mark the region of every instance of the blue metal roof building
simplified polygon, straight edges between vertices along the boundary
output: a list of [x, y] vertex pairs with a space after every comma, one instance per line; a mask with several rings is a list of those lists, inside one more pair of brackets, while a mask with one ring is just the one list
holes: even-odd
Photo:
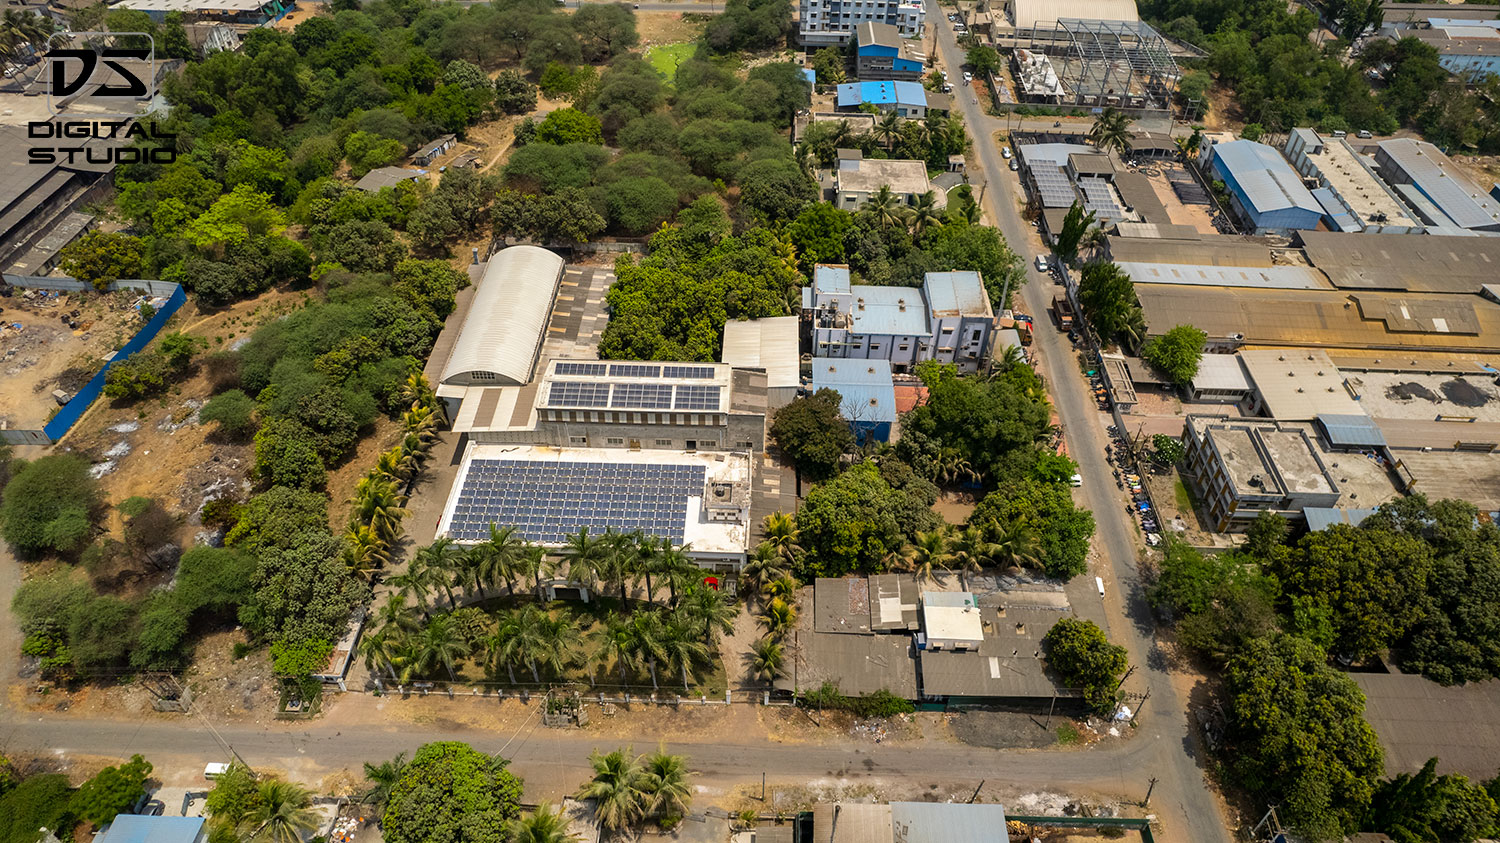
[[836, 390], [841, 395], [840, 412], [849, 422], [857, 441], [861, 444], [871, 441], [889, 442], [896, 415], [894, 388], [889, 361], [881, 359], [847, 359], [819, 358], [813, 362], [812, 383], [814, 391], [827, 388]]
[[837, 107], [855, 107], [866, 103], [885, 108], [903, 107], [908, 108], [926, 108], [927, 104], [926, 92], [920, 83], [907, 81], [864, 81], [842, 84], [837, 87]]
[[1216, 177], [1224, 182], [1236, 211], [1258, 231], [1316, 230], [1324, 215], [1324, 208], [1303, 184], [1300, 176], [1277, 150], [1267, 145], [1245, 140], [1237, 140], [1213, 145], [1211, 149], [1211, 168]]
[[97, 839], [95, 843], [201, 843], [206, 837], [205, 819], [201, 817], [177, 817], [121, 814], [117, 816]]
[[816, 72], [810, 68], [803, 68], [802, 73], [805, 80], [811, 85], [816, 85]]

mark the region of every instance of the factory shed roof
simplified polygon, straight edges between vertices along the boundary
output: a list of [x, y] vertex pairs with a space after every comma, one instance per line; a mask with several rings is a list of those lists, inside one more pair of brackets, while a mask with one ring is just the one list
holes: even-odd
[[1500, 273], [1500, 238], [1477, 236], [1443, 236], [1400, 234], [1349, 234], [1333, 232], [1302, 231], [1297, 234], [1309, 262], [1325, 274], [1334, 286], [1343, 289], [1399, 290], [1447, 293], [1478, 293]]
[[989, 297], [978, 271], [926, 272], [923, 284], [923, 293], [931, 315], [937, 317], [966, 315], [989, 316], [993, 314]]
[[1365, 715], [1385, 750], [1387, 773], [1416, 773], [1429, 758], [1438, 757], [1438, 773], [1459, 773], [1479, 780], [1494, 774], [1494, 759], [1500, 756], [1500, 679], [1446, 687], [1422, 676], [1352, 672], [1347, 675], [1359, 685], [1366, 698]]
[[765, 369], [768, 388], [791, 387], [800, 385], [799, 362], [799, 320], [793, 316], [726, 322], [723, 343], [722, 362], [738, 368]]
[[1374, 514], [1378, 510], [1371, 508], [1348, 509], [1337, 507], [1305, 507], [1303, 511], [1309, 531], [1320, 531], [1339, 524], [1358, 526], [1367, 518]]
[[863, 335], [916, 336], [930, 335], [926, 306], [918, 290], [906, 287], [856, 285], [850, 289], [855, 299], [851, 312], [854, 333]]
[[818, 292], [831, 293], [849, 293], [851, 289], [850, 271], [847, 265], [825, 264], [817, 264], [814, 269], [813, 286]]
[[1232, 176], [1255, 211], [1262, 214], [1292, 208], [1322, 213], [1322, 208], [1302, 182], [1298, 174], [1275, 148], [1245, 139], [1216, 144], [1213, 148], [1214, 160]]
[[916, 582], [910, 578], [891, 574], [869, 576], [869, 595], [870, 629], [877, 631], [908, 631], [915, 630], [919, 627], [918, 614], [919, 589]]
[[871, 611], [869, 579], [864, 577], [846, 577], [842, 578], [818, 578], [814, 584], [814, 606], [813, 631], [819, 633], [837, 633], [866, 634], [870, 632]]
[[840, 412], [850, 422], [894, 422], [896, 418], [894, 389], [889, 361], [882, 359], [854, 359], [818, 358], [813, 362], [812, 385], [814, 390], [829, 388], [838, 391], [841, 397]]
[[948, 803], [896, 802], [890, 804], [891, 818], [894, 832], [893, 843], [1005, 843], [1009, 841], [1004, 806], [997, 804], [968, 804]]
[[1361, 414], [1340, 414], [1324, 413], [1316, 416], [1315, 420], [1321, 432], [1331, 445], [1338, 447], [1385, 447], [1386, 441], [1379, 427], [1369, 416]]
[[383, 167], [372, 170], [367, 173], [355, 183], [355, 187], [372, 193], [377, 192], [386, 187], [393, 187], [405, 181], [416, 181], [424, 177], [424, 171], [408, 169], [397, 167]]
[[[1189, 238], [1167, 237], [1111, 236], [1107, 238], [1107, 247], [1112, 261], [1245, 267], [1270, 267], [1274, 265], [1270, 250], [1265, 244], [1247, 241], [1243, 238], [1216, 235]], [[1127, 225], [1132, 226], [1137, 224], [1121, 223], [1119, 227], [1123, 234]]]
[[832, 682], [844, 696], [862, 696], [885, 690], [903, 699], [917, 699], [916, 663], [912, 655], [912, 636], [904, 634], [834, 634], [803, 630], [796, 638], [795, 665], [789, 665], [787, 672], [774, 683], [781, 690], [802, 690], [819, 688], [824, 682]]
[[837, 106], [842, 107], [852, 107], [867, 103], [877, 105], [928, 106], [928, 96], [922, 85], [918, 82], [881, 80], [846, 83], [837, 86]]
[[506, 248], [493, 255], [485, 268], [455, 344], [442, 372], [441, 382], [471, 385], [521, 385], [530, 381], [564, 267], [564, 260], [554, 253], [535, 246], [523, 245]]
[[1003, 609], [988, 606], [978, 608], [984, 635], [976, 650], [923, 650], [919, 652], [924, 695], [931, 696], [983, 697], [1009, 699], [1067, 697], [1077, 695], [1050, 676], [1042, 651], [1041, 639], [1065, 611], [1054, 607], [1009, 605]]
[[1155, 192], [1148, 178], [1136, 172], [1122, 171], [1115, 174], [1113, 178], [1115, 187], [1126, 204], [1139, 216], [1148, 223], [1171, 224], [1170, 214]]
[[1238, 355], [1218, 354], [1205, 354], [1200, 358], [1198, 370], [1191, 382], [1193, 390], [1208, 390], [1225, 392], [1248, 391], [1252, 387]]
[[1380, 151], [1400, 168], [1416, 187], [1455, 224], [1466, 229], [1488, 228], [1500, 225], [1500, 209], [1484, 190], [1474, 183], [1440, 150], [1430, 143], [1412, 138], [1396, 138], [1379, 142]]
[[1139, 14], [1134, 0], [1014, 0], [1012, 7], [1015, 28], [1019, 30], [1038, 25], [1049, 28], [1056, 24], [1060, 19], [1075, 19], [1117, 21], [1139, 21]]
[[899, 48], [903, 42], [898, 29], [892, 24], [873, 21], [867, 21], [857, 25], [855, 33], [857, 45], [861, 47], [872, 45]]
[[1310, 420], [1322, 415], [1362, 415], [1362, 409], [1344, 386], [1343, 377], [1323, 350], [1261, 349], [1241, 351], [1239, 356], [1269, 415], [1278, 420]]
[[205, 822], [203, 817], [183, 817], [119, 814], [96, 839], [101, 843], [194, 843], [202, 838]]
[[1320, 273], [1308, 267], [1289, 266], [1244, 267], [1163, 263], [1146, 263], [1116, 260], [1116, 264], [1137, 283], [1150, 283], [1241, 287], [1265, 289], [1303, 289], [1310, 290], [1327, 289], [1327, 284]]

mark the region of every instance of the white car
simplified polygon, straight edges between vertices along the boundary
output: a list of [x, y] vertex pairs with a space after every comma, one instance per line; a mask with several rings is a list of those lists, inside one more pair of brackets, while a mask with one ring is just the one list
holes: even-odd
[[1070, 486], [1075, 487], [1082, 487], [1082, 478], [1080, 474], [1076, 473], [1070, 477]]
[[1002, 147], [1002, 157], [1009, 160], [1012, 156], [1011, 150], [1007, 147]]
[[1047, 272], [1049, 268], [1049, 264], [1047, 256], [1043, 255], [1037, 255], [1035, 261], [1035, 265], [1038, 271], [1043, 273]]

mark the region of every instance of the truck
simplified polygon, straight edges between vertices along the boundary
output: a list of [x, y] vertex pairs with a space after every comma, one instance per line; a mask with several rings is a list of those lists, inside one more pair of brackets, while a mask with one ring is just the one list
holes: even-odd
[[1053, 314], [1060, 330], [1067, 331], [1074, 327], [1074, 310], [1066, 295], [1060, 294], [1053, 299]]

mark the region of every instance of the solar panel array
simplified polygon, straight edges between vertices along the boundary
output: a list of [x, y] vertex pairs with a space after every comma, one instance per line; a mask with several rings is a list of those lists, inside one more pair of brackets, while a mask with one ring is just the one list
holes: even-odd
[[661, 367], [657, 365], [633, 364], [610, 364], [609, 369], [609, 375], [613, 377], [630, 377], [653, 378], [661, 377]]
[[1109, 181], [1101, 178], [1082, 177], [1077, 180], [1077, 184], [1084, 197], [1083, 207], [1086, 212], [1093, 211], [1100, 220], [1120, 220], [1126, 217], [1125, 211], [1119, 201], [1116, 193]]
[[714, 375], [714, 368], [704, 366], [675, 366], [669, 365], [663, 367], [663, 376], [667, 378], [694, 379], [712, 379]]
[[577, 376], [600, 377], [605, 376], [608, 366], [602, 363], [560, 362], [555, 366], [555, 374], [560, 375], [572, 375]]
[[449, 526], [449, 536], [460, 541], [481, 541], [488, 538], [490, 525], [512, 526], [532, 542], [560, 544], [585, 525], [592, 531], [638, 532], [684, 544], [688, 497], [702, 495], [707, 471], [700, 465], [681, 465], [476, 459], [471, 462]]
[[676, 387], [676, 394], [674, 409], [685, 410], [717, 410], [720, 399], [720, 386], [697, 386], [681, 385]]
[[555, 381], [550, 384], [548, 395], [548, 404], [558, 406], [591, 407], [607, 407], [609, 402], [610, 386], [606, 383], [565, 381]]
[[1070, 207], [1077, 199], [1069, 177], [1061, 168], [1040, 164], [1031, 167], [1031, 172], [1044, 207]]
[[609, 405], [613, 408], [657, 409], [671, 409], [673, 388], [671, 384], [651, 383], [618, 383], [613, 385], [613, 396]]
[[557, 407], [633, 409], [703, 411], [718, 412], [723, 389], [718, 385], [676, 385], [650, 381], [606, 382], [588, 381], [551, 381], [547, 389], [546, 406]]

